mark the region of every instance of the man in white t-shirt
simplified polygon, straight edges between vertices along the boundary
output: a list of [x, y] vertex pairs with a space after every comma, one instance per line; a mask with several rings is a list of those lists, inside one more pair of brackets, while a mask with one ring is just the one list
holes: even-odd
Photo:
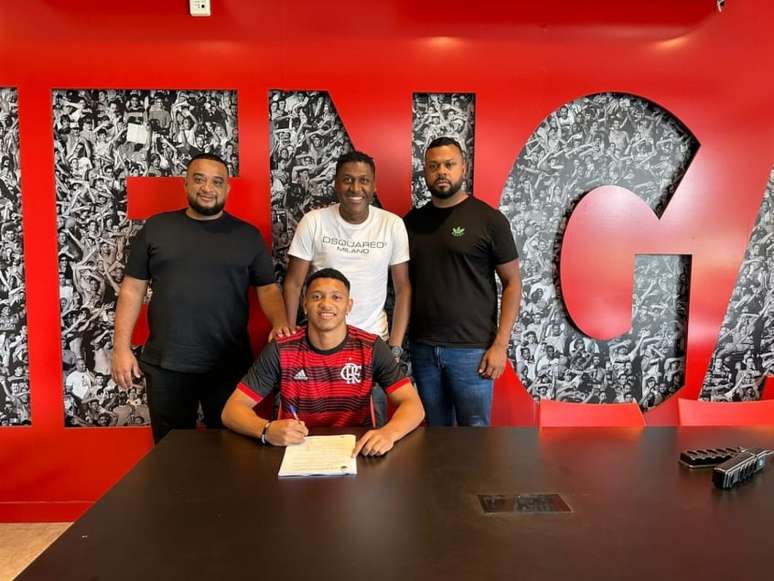
[[70, 392], [77, 397], [82, 400], [91, 389], [95, 383], [95, 379], [92, 373], [87, 370], [85, 361], [81, 358], [76, 359], [76, 369], [69, 374], [65, 381], [66, 386], [70, 388]]
[[[387, 342], [396, 358], [400, 357], [410, 309], [411, 289], [408, 273], [409, 250], [407, 233], [402, 219], [396, 215], [371, 205], [375, 190], [375, 164], [371, 157], [361, 152], [351, 151], [341, 156], [337, 162], [334, 187], [339, 203], [307, 213], [299, 223], [289, 249], [289, 265], [283, 288], [289, 323], [295, 329], [300, 293], [307, 275], [327, 267], [338, 269], [351, 281], [351, 291], [354, 305], [346, 323], [379, 336]], [[395, 290], [395, 302], [392, 329], [388, 329], [384, 306], [387, 294], [388, 271]]]

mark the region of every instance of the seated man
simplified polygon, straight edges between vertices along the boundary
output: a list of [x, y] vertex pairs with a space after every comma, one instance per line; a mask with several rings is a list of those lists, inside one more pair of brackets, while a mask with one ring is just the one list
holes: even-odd
[[[391, 449], [397, 441], [418, 426], [424, 417], [424, 410], [417, 393], [409, 378], [403, 375], [390, 350], [380, 337], [346, 325], [345, 318], [352, 307], [349, 280], [338, 270], [328, 268], [317, 271], [309, 278], [304, 299], [304, 309], [308, 319], [308, 327], [299, 329], [292, 335], [270, 342], [229, 398], [222, 413], [223, 424], [237, 432], [258, 438], [271, 445], [285, 445], [301, 443], [311, 427], [363, 427], [375, 425], [371, 394], [372, 384], [377, 381], [383, 387], [397, 409], [389, 422], [381, 428], [368, 431], [357, 442], [352, 455], [382, 455]], [[269, 421], [256, 415], [253, 407], [278, 388], [280, 395], [278, 419]]]

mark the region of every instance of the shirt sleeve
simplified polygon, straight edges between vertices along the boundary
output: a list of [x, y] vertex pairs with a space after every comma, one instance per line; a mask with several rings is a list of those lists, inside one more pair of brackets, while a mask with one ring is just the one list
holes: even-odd
[[496, 211], [490, 223], [491, 236], [492, 242], [492, 251], [495, 264], [498, 265], [506, 263], [519, 258], [519, 255], [513, 237], [510, 224], [505, 216], [500, 211]]
[[253, 286], [264, 286], [275, 282], [274, 272], [272, 260], [266, 245], [260, 232], [257, 232], [256, 253], [252, 263], [249, 268], [250, 282]]
[[279, 385], [281, 374], [279, 353], [276, 341], [273, 340], [266, 346], [247, 372], [238, 385], [238, 389], [247, 396], [252, 398], [258, 403], [277, 389]]
[[385, 342], [381, 338], [377, 338], [373, 352], [373, 371], [374, 381], [380, 385], [388, 395], [403, 386], [410, 383], [410, 379], [402, 372], [398, 363], [394, 358], [391, 351]]
[[311, 262], [314, 257], [314, 240], [315, 234], [314, 213], [306, 213], [297, 225], [291, 244], [288, 251], [289, 255], [306, 261]]
[[389, 264], [393, 265], [405, 263], [410, 260], [409, 244], [407, 230], [403, 220], [396, 217], [393, 222], [392, 229], [392, 252]]
[[150, 280], [148, 243], [147, 242], [147, 222], [135, 236], [132, 240], [125, 270], [125, 274], [133, 278], [141, 280]]

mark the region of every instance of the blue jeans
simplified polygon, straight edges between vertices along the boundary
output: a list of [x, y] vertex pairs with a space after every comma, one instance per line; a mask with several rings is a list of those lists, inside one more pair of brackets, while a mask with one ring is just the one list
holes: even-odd
[[427, 424], [431, 426], [452, 426], [456, 424], [460, 426], [490, 426], [493, 386], [493, 380], [481, 377], [478, 372], [481, 360], [486, 350], [482, 348], [441, 347], [412, 342], [410, 346], [412, 373], [425, 409]]

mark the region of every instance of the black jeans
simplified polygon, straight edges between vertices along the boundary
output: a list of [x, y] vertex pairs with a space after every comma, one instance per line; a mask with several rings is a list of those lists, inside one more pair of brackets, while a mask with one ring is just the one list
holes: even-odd
[[207, 428], [222, 428], [221, 413], [225, 403], [250, 365], [225, 365], [205, 373], [186, 373], [169, 370], [141, 361], [140, 365], [146, 380], [151, 422], [154, 442], [158, 443], [171, 429], [195, 429], [197, 413], [200, 402], [204, 415], [204, 422]]

